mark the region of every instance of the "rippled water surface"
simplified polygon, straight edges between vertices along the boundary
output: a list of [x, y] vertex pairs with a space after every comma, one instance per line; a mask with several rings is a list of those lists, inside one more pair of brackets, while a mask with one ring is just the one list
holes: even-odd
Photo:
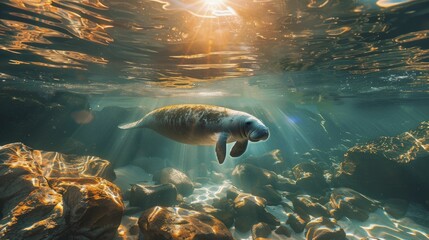
[[237, 86], [229, 87], [230, 82], [239, 82], [265, 89], [281, 89], [281, 94], [316, 84], [326, 86], [325, 92], [346, 95], [372, 91], [403, 93], [407, 92], [427, 94], [429, 58], [428, 42], [429, 32], [429, 3], [425, 1], [399, 0], [347, 0], [343, 1], [335, 0], [255, 0], [251, 1], [237, 0], [135, 0], [127, 1], [105, 0], [71, 0], [67, 1], [45, 0], [9, 0], [0, 2], [0, 77], [5, 87], [22, 84], [28, 88], [71, 88], [77, 91], [102, 92], [117, 92], [134, 95], [149, 94], [162, 95], [167, 90], [181, 88], [222, 88], [222, 93], [233, 94]]

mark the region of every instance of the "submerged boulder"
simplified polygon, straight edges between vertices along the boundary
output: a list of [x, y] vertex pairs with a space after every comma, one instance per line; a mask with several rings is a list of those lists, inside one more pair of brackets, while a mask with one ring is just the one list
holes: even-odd
[[171, 240], [194, 239], [217, 240], [233, 240], [232, 235], [222, 222], [210, 215], [196, 211], [175, 207], [176, 208], [168, 207], [161, 207], [157, 206], [149, 209], [143, 212], [139, 219], [138, 224], [142, 235], [145, 240]]
[[252, 239], [255, 240], [260, 240], [269, 239], [269, 235], [270, 236], [272, 231], [268, 224], [260, 222], [252, 226], [252, 231], [251, 229], [252, 235]]
[[226, 198], [233, 201], [240, 193], [242, 193], [239, 189], [234, 186], [232, 186], [228, 188], [226, 192]]
[[306, 240], [346, 240], [346, 234], [344, 230], [338, 225], [327, 218], [321, 217], [314, 219], [307, 224], [305, 228], [306, 228]]
[[112, 166], [109, 161], [93, 156], [88, 156], [68, 155], [55, 152], [37, 151], [33, 151], [33, 156], [36, 161], [43, 161], [40, 166], [41, 166], [43, 171], [42, 175], [48, 178], [73, 177], [88, 177], [95, 176], [103, 178], [112, 181], [116, 179], [116, 175]]
[[88, 177], [82, 178], [61, 178], [49, 180], [49, 184], [54, 190], [62, 195], [64, 216], [66, 221], [66, 225], [71, 234], [77, 237], [85, 237], [91, 239], [105, 239], [113, 237], [121, 221], [123, 213], [124, 206], [121, 198], [120, 191], [115, 185], [108, 181], [100, 178]]
[[151, 185], [135, 184], [131, 187], [129, 200], [131, 207], [139, 207], [144, 210], [156, 206], [171, 206], [177, 203], [177, 190], [173, 184]]
[[265, 209], [266, 205], [266, 200], [260, 197], [244, 193], [241, 193], [235, 198], [234, 203], [234, 209], [236, 213], [235, 223], [235, 227], [238, 231], [242, 232], [246, 232], [250, 230], [255, 223], [261, 222], [266, 223], [271, 226], [276, 226], [280, 225], [279, 219], [277, 219], [270, 213]]
[[325, 190], [329, 187], [324, 177], [322, 169], [316, 164], [311, 162], [307, 162], [305, 163], [301, 163], [294, 166], [292, 170], [293, 174], [296, 179], [296, 186], [301, 189], [310, 193], [315, 194], [323, 194]]
[[146, 171], [139, 167], [134, 165], [127, 165], [115, 168], [115, 172], [116, 178], [114, 182], [113, 183], [121, 189], [122, 194], [127, 196], [128, 197], [129, 197], [130, 189], [131, 188], [133, 184], [140, 183], [147, 183], [152, 181], [152, 175], [147, 173]]
[[255, 188], [252, 192], [254, 195], [265, 198], [267, 201], [267, 205], [277, 205], [281, 204], [282, 200], [282, 197], [280, 193], [270, 185], [266, 185], [258, 188]]
[[138, 222], [138, 218], [137, 217], [124, 215], [121, 222], [120, 226], [118, 228], [118, 233], [115, 239], [116, 240], [138, 240], [139, 238], [139, 228], [137, 222]]
[[283, 235], [288, 238], [291, 236], [291, 233], [289, 229], [284, 225], [280, 225], [275, 231], [275, 233], [279, 235]]
[[245, 159], [244, 162], [245, 163], [254, 165], [258, 167], [279, 173], [284, 169], [285, 169], [285, 163], [282, 157], [279, 149], [275, 149], [271, 151], [259, 156], [252, 156]]
[[332, 191], [330, 199], [330, 205], [335, 209], [339, 211], [341, 216], [343, 215], [351, 219], [356, 219], [361, 221], [365, 221], [369, 217], [369, 213], [375, 211], [378, 207], [378, 203], [361, 194], [360, 193], [348, 188], [337, 188]]
[[158, 173], [153, 176], [153, 180], [161, 184], [165, 184], [169, 183], [173, 184], [176, 188], [178, 193], [182, 195], [183, 196], [188, 196], [192, 194], [194, 190], [194, 187], [193, 183], [188, 176], [184, 173], [174, 168], [164, 168]]
[[368, 195], [379, 198], [401, 198], [407, 200], [412, 200], [424, 203], [429, 197], [429, 178], [426, 176], [429, 171], [429, 121], [421, 123], [416, 129], [408, 131], [395, 137], [381, 137], [373, 141], [349, 149], [344, 156], [345, 160], [341, 163], [335, 179], [338, 186], [346, 186]]
[[222, 199], [214, 199], [212, 205], [197, 203], [191, 204], [183, 202], [180, 203], [176, 206], [183, 208], [200, 212], [208, 214], [223, 222], [227, 228], [233, 227], [235, 212], [231, 201], [225, 198]]
[[[120, 223], [124, 208], [119, 189], [114, 185], [101, 177], [112, 177], [110, 170], [110, 165], [107, 161], [93, 157], [72, 157], [58, 153], [52, 153], [34, 150], [21, 143], [14, 143], [0, 147], [0, 196], [2, 196], [1, 213], [2, 218], [0, 222], [1, 229], [0, 238], [9, 239], [59, 239], [63, 238], [102, 239], [113, 238]], [[64, 177], [60, 174], [64, 172]]]
[[298, 191], [298, 188], [296, 184], [296, 181], [292, 179], [278, 175], [278, 177], [277, 181], [273, 183], [273, 187], [278, 190], [283, 191], [294, 192]]
[[298, 195], [300, 196], [293, 197], [292, 200], [293, 205], [295, 212], [299, 214], [301, 216], [306, 216], [310, 215], [314, 217], [329, 217], [329, 213], [326, 207], [315, 201], [309, 196], [305, 195]]
[[285, 224], [289, 224], [291, 228], [292, 228], [294, 232], [299, 233], [303, 232], [308, 220], [303, 219], [302, 217], [295, 213], [289, 213], [287, 214], [288, 218]]
[[232, 172], [232, 183], [237, 187], [241, 189], [245, 192], [264, 198], [267, 202], [268, 205], [279, 205], [282, 201], [282, 197], [278, 190], [287, 191], [296, 191], [296, 186], [293, 180], [288, 179], [276, 174], [274, 171], [270, 171], [266, 169], [256, 166], [252, 164], [244, 163], [236, 165]]
[[274, 184], [277, 180], [277, 174], [271, 171], [255, 166], [251, 164], [237, 164], [233, 170], [232, 175], [232, 183], [239, 188], [247, 192], [251, 192], [255, 189], [266, 185], [270, 185]]
[[234, 220], [235, 211], [233, 207], [233, 202], [230, 200], [226, 198], [222, 198], [220, 199], [214, 199], [213, 202], [213, 206], [209, 205], [203, 208], [203, 211], [215, 217], [224, 223], [228, 228], [232, 227]]
[[280, 204], [282, 199], [280, 193], [272, 186], [278, 186], [277, 181], [278, 183], [279, 176], [275, 173], [259, 167], [249, 164], [239, 164], [233, 169], [232, 176], [232, 181], [234, 185], [246, 192], [266, 199], [269, 205], [276, 205]]

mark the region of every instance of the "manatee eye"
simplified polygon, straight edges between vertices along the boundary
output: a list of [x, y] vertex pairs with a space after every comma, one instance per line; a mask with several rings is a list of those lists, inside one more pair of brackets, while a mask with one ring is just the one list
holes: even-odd
[[247, 127], [248, 126], [249, 126], [253, 123], [250, 121], [248, 121], [245, 123]]

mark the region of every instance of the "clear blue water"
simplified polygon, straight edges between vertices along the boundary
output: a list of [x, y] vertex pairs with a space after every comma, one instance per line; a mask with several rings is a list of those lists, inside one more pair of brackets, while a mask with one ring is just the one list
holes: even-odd
[[[229, 1], [224, 2], [136, 1], [7, 1], [0, 3], [0, 67], [1, 89], [7, 95], [16, 90], [48, 95], [56, 91], [67, 91], [89, 96], [91, 110], [99, 110], [107, 106], [140, 107], [147, 109], [135, 111], [135, 118], [141, 117], [150, 110], [164, 105], [180, 103], [208, 103], [248, 111], [266, 121], [274, 131], [270, 143], [260, 145], [262, 152], [274, 148], [284, 148], [283, 154], [293, 161], [297, 161], [295, 155], [300, 155], [312, 149], [320, 149], [325, 152], [334, 149], [341, 158], [341, 151], [357, 143], [383, 135], [392, 136], [413, 128], [420, 122], [428, 119], [428, 29], [428, 3], [424, 1], [328, 1], [257, 1], [251, 2]], [[122, 144], [115, 137], [110, 139], [112, 145]], [[117, 122], [131, 121], [118, 117]]]
[[[117, 124], [136, 120], [151, 110], [165, 105], [183, 103], [202, 103], [218, 105], [248, 112], [260, 118], [270, 128], [271, 134], [269, 141], [250, 145], [242, 159], [278, 148], [289, 167], [308, 161], [322, 162], [326, 165], [338, 166], [348, 148], [384, 136], [395, 136], [418, 126], [420, 122], [429, 120], [429, 2], [424, 0], [262, 0], [246, 1], [242, 0], [208, 1], [186, 0], [66, 0], [5, 0], [0, 2], [0, 97], [23, 104], [9, 110], [6, 103], [1, 106], [8, 117], [1, 123], [18, 122], [24, 124], [28, 129], [13, 131], [6, 127], [0, 131], [0, 144], [21, 141], [33, 148], [102, 156], [119, 168], [146, 158], [161, 159], [160, 164], [186, 169], [200, 162], [205, 162], [213, 169], [221, 172], [233, 167], [238, 160], [227, 158], [225, 165], [218, 166], [213, 147], [186, 145], [174, 142], [150, 131], [122, 132], [116, 129]], [[74, 93], [84, 97], [88, 104], [51, 121], [45, 121], [43, 116], [25, 115], [26, 111], [32, 112], [34, 102], [57, 103], [54, 97], [57, 91]], [[427, 232], [414, 239], [429, 239]], [[401, 237], [384, 239], [412, 239], [398, 233]]]

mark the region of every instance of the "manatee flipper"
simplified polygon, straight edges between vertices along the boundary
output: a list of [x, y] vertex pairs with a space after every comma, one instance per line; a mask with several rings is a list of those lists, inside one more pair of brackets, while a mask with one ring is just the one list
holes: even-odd
[[246, 151], [248, 143], [248, 140], [243, 140], [245, 141], [238, 141], [236, 142], [231, 150], [230, 155], [232, 157], [238, 157], [240, 156]]
[[226, 156], [226, 143], [229, 136], [229, 134], [225, 132], [222, 132], [220, 135], [216, 144], [216, 153], [218, 161], [221, 165], [224, 161]]

